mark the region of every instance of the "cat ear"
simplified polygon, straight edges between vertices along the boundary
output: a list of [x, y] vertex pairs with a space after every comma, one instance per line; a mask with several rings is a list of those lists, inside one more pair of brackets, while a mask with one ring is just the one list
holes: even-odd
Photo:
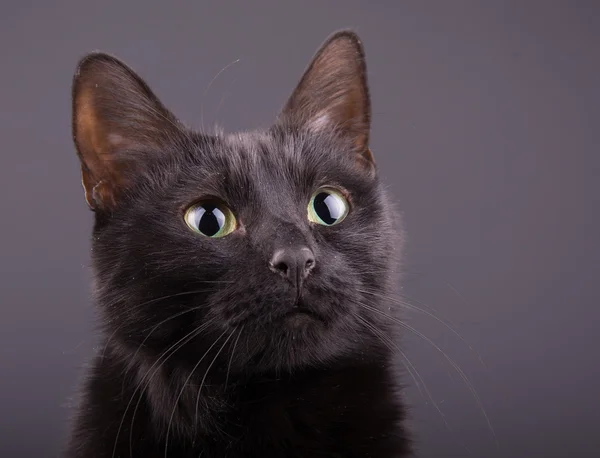
[[179, 129], [177, 120], [161, 103], [144, 81], [131, 69], [115, 57], [101, 53], [92, 53], [82, 59], [74, 76], [72, 97], [73, 107], [72, 129], [76, 149], [81, 162], [82, 180], [86, 200], [91, 209], [105, 211], [115, 209], [120, 194], [131, 184], [133, 178], [152, 153], [156, 154]]
[[374, 169], [374, 161], [368, 145], [370, 129], [370, 103], [364, 49], [357, 35], [350, 31], [340, 31], [328, 38], [314, 56], [296, 88], [284, 107], [279, 120], [317, 132], [323, 130], [335, 131], [351, 141], [360, 163], [370, 169]]

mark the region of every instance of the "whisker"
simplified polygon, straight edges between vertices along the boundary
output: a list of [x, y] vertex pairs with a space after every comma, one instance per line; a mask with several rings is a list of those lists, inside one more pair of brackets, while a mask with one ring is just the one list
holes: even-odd
[[[132, 357], [132, 360], [136, 358], [139, 352], [154, 331], [155, 331], [164, 324], [169, 321], [191, 312], [194, 312], [203, 308], [203, 306], [199, 306], [187, 309], [172, 315], [169, 317], [163, 320], [153, 327], [140, 344], [137, 348]], [[125, 377], [130, 369], [129, 367], [125, 372], [124, 377]]]
[[239, 58], [231, 62], [224, 67], [212, 78], [203, 94], [202, 99], [200, 106], [200, 110], [201, 124], [202, 131], [204, 131], [203, 108], [203, 104], [204, 100], [210, 89], [212, 85], [218, 78], [222, 74], [229, 68], [239, 62], [241, 60]]
[[360, 321], [371, 331], [392, 351], [396, 351], [406, 361], [408, 365], [406, 368], [413, 380], [420, 394], [424, 396], [421, 386], [425, 385], [413, 364], [401, 349], [393, 343], [392, 339], [388, 339], [383, 332], [376, 328], [375, 324], [370, 322], [360, 315], [356, 314], [354, 317]]
[[[131, 307], [135, 309], [140, 307], [171, 298], [193, 294], [197, 294], [202, 293], [208, 291], [205, 289], [193, 289], [195, 290], [184, 291], [163, 296], [156, 298], [151, 299], [147, 301], [137, 304]], [[228, 284], [235, 283], [232, 281], [204, 281], [201, 283], [214, 284]], [[117, 304], [123, 300], [117, 300], [110, 303], [106, 304], [107, 307], [111, 307]]]
[[[207, 376], [211, 368], [217, 359], [220, 354], [227, 344], [235, 332], [232, 331], [216, 354], [213, 359], [208, 366], [202, 379], [197, 394], [195, 408], [194, 420], [194, 424], [197, 425], [197, 419], [199, 403], [201, 391]], [[238, 336], [239, 338], [239, 333]]]
[[[160, 355], [159, 360], [165, 358], [158, 365], [151, 374], [152, 366], [141, 379], [136, 387], [136, 391], [142, 391], [148, 388], [151, 381], [161, 368], [167, 361], [167, 360], [194, 338], [199, 335], [203, 328], [199, 328], [189, 333]], [[130, 426], [129, 441], [130, 457], [133, 458], [133, 431], [134, 421], [142, 399], [140, 394], [133, 411]], [[125, 412], [126, 413], [135, 396], [135, 391], [129, 402]], [[142, 386], [142, 383], [144, 385], [143, 389], [139, 390]]]
[[212, 349], [218, 342], [227, 332], [227, 330], [223, 331], [223, 332], [208, 349], [195, 365], [190, 372], [188, 376], [185, 380], [181, 389], [178, 395], [175, 400], [174, 405], [169, 421], [167, 428], [165, 439], [165, 453], [164, 457], [167, 458], [168, 452], [169, 436], [172, 422], [180, 399], [184, 392], [186, 387], [194, 373], [204, 359]]
[[[128, 411], [136, 395], [144, 383], [144, 380], [152, 370], [158, 365], [152, 377], [160, 367], [160, 365], [166, 361], [166, 358], [163, 362], [164, 357], [168, 358], [201, 332], [213, 322], [210, 321], [195, 329], [180, 339], [172, 345], [158, 357], [138, 383], [127, 405], [118, 428], [112, 456], [114, 458], [118, 443], [118, 439], [123, 426]], [[181, 343], [182, 344], [168, 356], [166, 356], [168, 352], [174, 349], [174, 348]], [[147, 386], [149, 382], [145, 384]]]
[[[155, 368], [153, 373], [150, 374], [152, 367], [148, 370], [140, 382], [139, 387], [146, 377], [148, 377], [145, 383], [144, 390], [148, 387], [151, 381], [161, 368], [172, 356], [214, 322], [214, 320], [210, 320], [189, 333], [169, 348], [169, 349], [162, 353], [161, 358], [170, 352], [170, 354]], [[133, 423], [142, 398], [140, 396], [133, 411], [130, 432], [130, 455], [132, 452], [132, 445]], [[185, 339], [185, 341], [181, 341]], [[177, 348], [173, 347], [177, 346]]]
[[[146, 301], [127, 308], [131, 311], [142, 307], [147, 305], [176, 297], [195, 294], [210, 292], [215, 291], [210, 289], [198, 289], [196, 290], [186, 291], [163, 296]], [[107, 340], [104, 346], [102, 353], [101, 358], [104, 359], [106, 351], [111, 340], [124, 325], [125, 324], [121, 324], [113, 331]], [[115, 301], [106, 305], [107, 307], [111, 307], [122, 301]], [[190, 308], [186, 313], [191, 310]]]
[[444, 326], [462, 341], [477, 357], [480, 363], [485, 366], [485, 364], [482, 357], [462, 335], [452, 326], [445, 320], [439, 317], [433, 313], [423, 308], [417, 306], [413, 304], [388, 295], [385, 295], [371, 291], [358, 289], [359, 292], [383, 299], [383, 300], [392, 302], [396, 304], [423, 314], [430, 317]]
[[[487, 366], [482, 355], [473, 347], [471, 343], [458, 332], [449, 319], [444, 319], [440, 318], [441, 322], [467, 346], [474, 354], [477, 358], [479, 362], [483, 367], [487, 369]], [[405, 301], [401, 301], [406, 305], [410, 305], [412, 307], [416, 307], [413, 302], [418, 304], [424, 307], [427, 307], [427, 305], [413, 298], [403, 295], [404, 298], [409, 299], [411, 303]], [[423, 313], [427, 314], [427, 310], [423, 310], [422, 314]]]
[[229, 376], [232, 362], [237, 345], [243, 329], [243, 324], [233, 345], [233, 346], [231, 355], [229, 361], [228, 366], [225, 383], [225, 389], [227, 388], [228, 384]]
[[371, 323], [360, 315], [355, 316], [382, 341], [392, 352], [396, 351], [408, 365], [406, 367], [414, 381], [420, 393], [424, 398], [423, 392], [420, 385], [422, 385], [427, 396], [440, 415], [446, 426], [450, 431], [452, 430], [446, 419], [444, 414], [430, 392], [424, 380], [408, 357], [399, 347], [399, 346], [382, 331], [376, 327], [374, 323]]
[[[222, 105], [224, 101], [227, 94], [228, 93], [224, 92], [217, 107], [216, 113], [215, 116], [215, 123], [219, 122], [218, 121], [219, 113]], [[235, 82], [235, 80], [231, 83]]]
[[[433, 280], [448, 288], [456, 297], [460, 299], [463, 304], [467, 305], [469, 303], [465, 297], [458, 289], [448, 282], [444, 280], [437, 280], [433, 279]], [[409, 270], [405, 271], [405, 275], [409, 276], [410, 275], [423, 277], [428, 275], [424, 272]], [[468, 343], [469, 342], [464, 341], [469, 347], [477, 356], [480, 362], [483, 366], [487, 368], [487, 366], [482, 356], [473, 349]], [[404, 293], [402, 296], [410, 300], [410, 301], [431, 309], [433, 308], [413, 298], [406, 296]], [[449, 324], [451, 324], [451, 320], [447, 319], [445, 321]], [[431, 276], [428, 280], [432, 280]]]
[[420, 332], [411, 326], [392, 316], [376, 308], [361, 302], [359, 305], [366, 309], [379, 314], [391, 320], [401, 326], [405, 329], [410, 331], [428, 343], [439, 352], [456, 371], [463, 380], [473, 396], [479, 407], [497, 444], [497, 437], [488, 415], [478, 394], [470, 380], [454, 360], [441, 349], [437, 344]]

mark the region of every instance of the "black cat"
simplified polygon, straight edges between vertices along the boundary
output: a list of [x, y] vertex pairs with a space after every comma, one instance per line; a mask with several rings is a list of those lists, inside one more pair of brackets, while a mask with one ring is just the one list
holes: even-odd
[[114, 57], [96, 52], [81, 60], [73, 82], [73, 134], [81, 165], [86, 201], [95, 214], [93, 238], [94, 295], [102, 316], [106, 340], [87, 377], [66, 454], [70, 458], [217, 458], [340, 457], [387, 458], [409, 456], [409, 438], [402, 424], [404, 415], [394, 355], [396, 330], [389, 301], [401, 245], [401, 233], [396, 216], [381, 185], [369, 146], [370, 104], [363, 47], [355, 33], [344, 31], [332, 35], [321, 47], [273, 126], [266, 131], [211, 136], [184, 127], [133, 71]]

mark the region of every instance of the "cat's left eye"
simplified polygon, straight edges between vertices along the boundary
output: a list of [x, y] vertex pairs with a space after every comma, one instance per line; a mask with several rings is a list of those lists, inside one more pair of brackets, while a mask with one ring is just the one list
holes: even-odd
[[308, 205], [308, 218], [311, 222], [327, 226], [331, 226], [339, 223], [347, 216], [349, 209], [348, 202], [341, 192], [331, 188], [321, 188], [314, 193]]
[[231, 210], [225, 205], [219, 202], [209, 201], [193, 204], [186, 212], [184, 218], [187, 225], [193, 230], [207, 237], [216, 238], [223, 237], [234, 231], [236, 227], [236, 220]]

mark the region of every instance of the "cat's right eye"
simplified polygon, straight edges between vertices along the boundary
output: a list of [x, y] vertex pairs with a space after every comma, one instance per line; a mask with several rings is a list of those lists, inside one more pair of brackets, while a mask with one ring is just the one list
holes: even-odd
[[226, 236], [236, 229], [236, 220], [231, 210], [225, 205], [219, 202], [213, 201], [204, 201], [192, 205], [185, 213], [184, 218], [187, 225], [196, 232], [207, 237], [214, 238], [218, 238]]

